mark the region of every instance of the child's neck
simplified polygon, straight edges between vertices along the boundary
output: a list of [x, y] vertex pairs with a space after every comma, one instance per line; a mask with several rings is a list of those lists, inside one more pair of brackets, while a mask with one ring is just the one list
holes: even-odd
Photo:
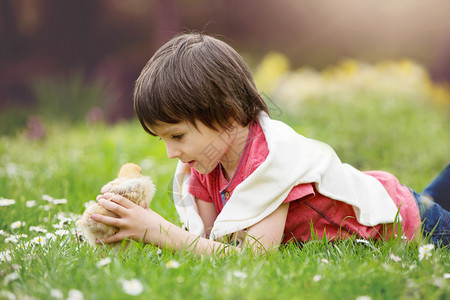
[[243, 152], [246, 145], [247, 139], [249, 132], [250, 124], [245, 127], [240, 126], [242, 125], [235, 124], [228, 132], [226, 136], [227, 138], [227, 142], [230, 146], [228, 150], [224, 155], [220, 161], [223, 168], [223, 172], [226, 180], [230, 181], [236, 171]]

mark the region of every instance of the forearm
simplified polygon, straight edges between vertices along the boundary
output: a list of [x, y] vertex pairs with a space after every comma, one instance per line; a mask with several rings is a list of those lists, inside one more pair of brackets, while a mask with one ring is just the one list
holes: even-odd
[[269, 251], [276, 250], [281, 243], [286, 218], [289, 206], [289, 203], [284, 203], [277, 210], [262, 221], [249, 228], [244, 236], [234, 236], [244, 241], [243, 242], [242, 248], [196, 236], [169, 222], [160, 216], [159, 221], [159, 231], [152, 233], [150, 238], [145, 240], [148, 243], [152, 243], [160, 247], [179, 251], [184, 249], [192, 251], [199, 255], [210, 255], [214, 253], [227, 254], [231, 252], [241, 251], [244, 248], [250, 248], [255, 253], [263, 254]]
[[240, 248], [229, 245], [197, 236], [175, 225], [164, 219], [160, 221], [159, 231], [150, 234], [146, 234], [144, 238], [144, 243], [153, 244], [158, 247], [178, 251], [188, 250], [200, 256], [203, 255], [210, 255], [215, 253], [226, 254], [233, 252], [240, 251]]

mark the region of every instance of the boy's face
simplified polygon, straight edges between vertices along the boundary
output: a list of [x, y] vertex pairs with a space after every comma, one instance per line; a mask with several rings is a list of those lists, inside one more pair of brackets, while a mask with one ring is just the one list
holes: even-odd
[[230, 138], [230, 134], [220, 127], [216, 130], [210, 128], [199, 122], [196, 123], [197, 129], [190, 123], [185, 121], [180, 123], [172, 124], [162, 122], [150, 129], [165, 142], [168, 158], [177, 158], [181, 161], [188, 164], [192, 168], [196, 169], [200, 174], [208, 174], [216, 167], [219, 162], [224, 162], [225, 158], [229, 158], [229, 153], [233, 142]]

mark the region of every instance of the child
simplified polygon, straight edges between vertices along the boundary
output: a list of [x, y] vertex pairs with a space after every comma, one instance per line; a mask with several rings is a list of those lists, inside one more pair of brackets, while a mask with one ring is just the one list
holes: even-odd
[[[120, 216], [116, 218], [92, 214], [93, 220], [121, 228], [117, 234], [100, 242], [111, 243], [128, 238], [175, 250], [189, 249], [200, 255], [220, 250], [227, 251], [247, 246], [258, 251], [273, 249], [282, 243], [310, 240], [313, 234], [319, 238], [326, 236], [330, 240], [344, 239], [354, 235], [365, 238], [385, 239], [398, 233], [411, 241], [419, 236], [422, 222], [425, 233], [433, 232], [433, 243], [449, 244], [449, 213], [430, 199], [449, 196], [450, 167], [427, 189], [429, 195], [419, 195], [401, 184], [389, 173], [377, 171], [363, 173], [341, 162], [329, 146], [299, 135], [283, 123], [269, 119], [267, 107], [257, 90], [248, 67], [240, 56], [227, 44], [210, 36], [199, 34], [185, 34], [174, 38], [161, 47], [147, 63], [137, 81], [134, 96], [135, 110], [144, 129], [150, 134], [159, 137], [166, 145], [168, 157], [180, 160], [174, 182], [174, 200], [182, 221], [189, 231], [179, 228], [148, 208], [141, 208], [122, 196], [108, 193], [97, 197], [99, 204]], [[230, 237], [242, 242], [236, 247], [223, 242]]]

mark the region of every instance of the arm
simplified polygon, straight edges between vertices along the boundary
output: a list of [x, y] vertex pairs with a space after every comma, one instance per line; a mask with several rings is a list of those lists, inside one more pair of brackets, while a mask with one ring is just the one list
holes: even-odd
[[209, 236], [210, 233], [215, 221], [217, 217], [217, 214], [216, 209], [213, 203], [204, 201], [196, 198], [196, 201], [198, 212], [203, 222], [205, 229], [206, 236]]
[[[226, 253], [240, 249], [219, 242], [196, 236], [171, 223], [150, 209], [141, 207], [127, 199], [119, 195], [107, 193], [98, 197], [99, 204], [105, 208], [117, 214], [118, 218], [111, 217], [95, 214], [91, 216], [95, 221], [120, 228], [118, 233], [102, 241], [105, 243], [110, 243], [120, 241], [127, 238], [151, 244], [160, 247], [179, 251], [185, 249], [191, 250], [199, 255], [209, 255], [215, 252], [222, 251]], [[257, 251], [263, 251], [268, 250], [278, 246], [281, 241], [282, 235], [284, 228], [289, 204], [283, 204], [273, 213], [258, 223], [249, 228], [244, 243]], [[112, 200], [107, 201], [103, 199]]]

